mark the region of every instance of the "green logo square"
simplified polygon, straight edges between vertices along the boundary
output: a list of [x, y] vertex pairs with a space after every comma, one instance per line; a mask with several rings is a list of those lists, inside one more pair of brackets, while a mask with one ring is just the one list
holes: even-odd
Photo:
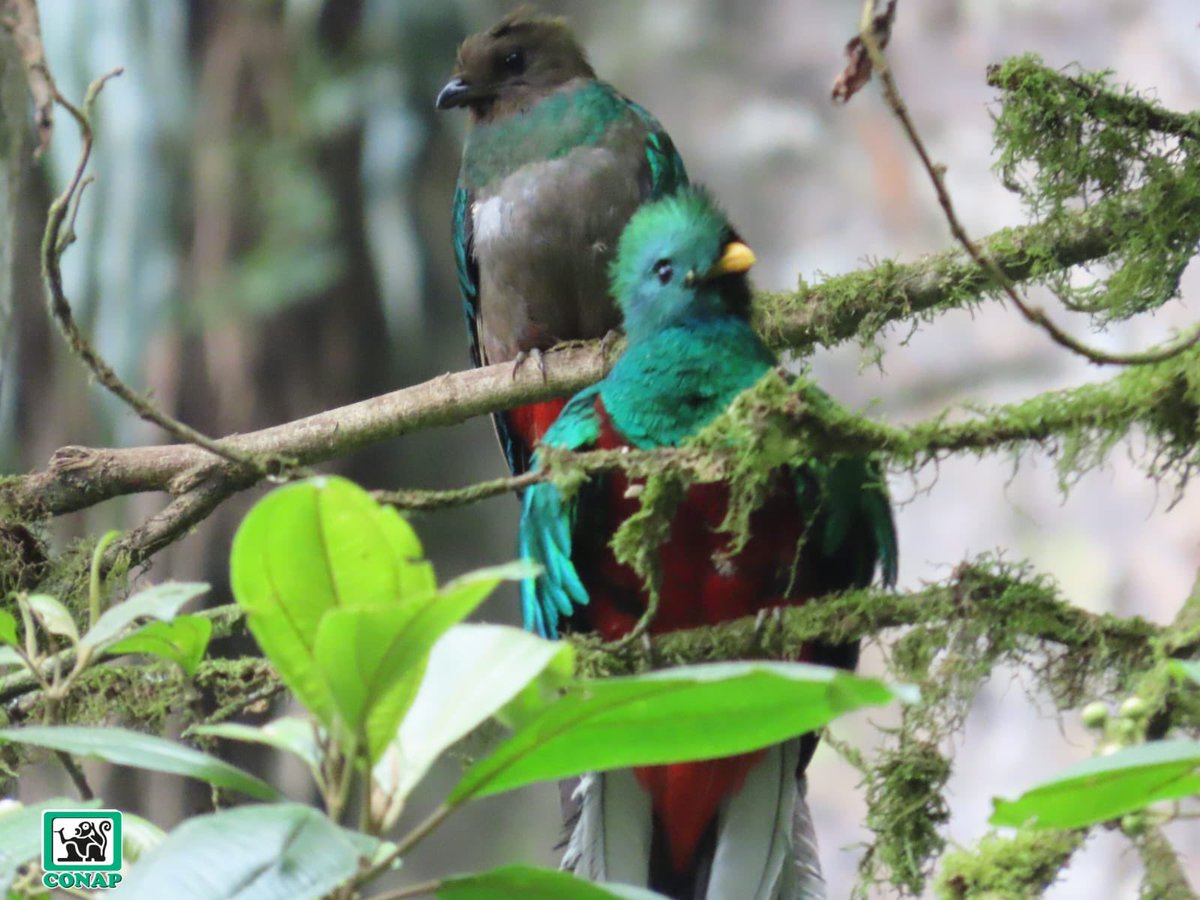
[[115, 810], [44, 810], [43, 817], [42, 869], [46, 872], [119, 872], [122, 864], [122, 812]]

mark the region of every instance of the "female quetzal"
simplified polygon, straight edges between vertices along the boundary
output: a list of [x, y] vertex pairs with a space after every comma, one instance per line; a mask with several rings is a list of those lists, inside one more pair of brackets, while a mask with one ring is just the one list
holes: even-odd
[[[572, 398], [543, 439], [543, 445], [575, 449], [675, 446], [701, 429], [777, 363], [747, 322], [752, 294], [745, 274], [755, 258], [705, 192], [686, 188], [677, 195], [642, 206], [621, 236], [612, 272], [613, 290], [624, 316], [628, 347], [606, 378]], [[578, 813], [563, 865], [586, 877], [649, 886], [671, 896], [715, 900], [770, 900], [822, 896], [801, 778], [817, 741], [810, 736], [765, 751], [724, 759], [584, 777], [575, 795]], [[715, 623], [868, 583], [879, 566], [887, 583], [894, 581], [897, 553], [890, 507], [879, 467], [865, 458], [799, 459], [778, 474], [762, 506], [752, 515], [749, 541], [741, 552], [729, 556], [730, 535], [720, 530], [730, 494], [724, 484], [693, 485], [675, 512], [667, 541], [660, 547], [660, 606], [650, 628], [655, 633]], [[639, 508], [624, 476], [613, 473], [592, 481], [568, 500], [550, 483], [537, 483], [524, 493], [520, 535], [522, 554], [541, 564], [544, 574], [522, 585], [525, 626], [551, 639], [565, 628], [597, 631], [610, 641], [629, 632], [646, 608], [646, 592], [639, 576], [616, 560], [608, 542], [623, 520]], [[812, 645], [800, 657], [807, 661], [853, 668], [858, 647]]]
[[[460, 47], [453, 77], [436, 98], [438, 109], [467, 106], [472, 124], [463, 153], [453, 212], [454, 246], [472, 359], [475, 365], [523, 360], [561, 341], [602, 338], [619, 325], [619, 315], [608, 293], [607, 269], [623, 226], [641, 203], [673, 192], [688, 181], [684, 166], [669, 137], [651, 114], [596, 77], [584, 52], [563, 21], [520, 8], [487, 31], [467, 38]], [[534, 444], [554, 420], [565, 400], [524, 406], [493, 417], [502, 448], [514, 474], [526, 470]]]

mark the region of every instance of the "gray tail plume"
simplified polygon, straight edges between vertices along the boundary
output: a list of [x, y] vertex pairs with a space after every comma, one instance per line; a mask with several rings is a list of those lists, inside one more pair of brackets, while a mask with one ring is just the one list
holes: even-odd
[[[801, 752], [799, 740], [769, 748], [761, 761], [752, 769], [740, 791], [725, 802], [718, 814], [715, 846], [711, 859], [699, 862], [701, 869], [707, 868], [707, 878], [697, 874], [696, 892], [687, 897], [708, 900], [827, 900], [814, 828], [806, 797], [806, 778], [796, 774]], [[616, 882], [641, 887], [649, 886], [653, 840], [653, 817], [648, 794], [643, 790], [630, 770], [585, 775], [563, 800], [574, 820], [561, 867], [594, 882]]]

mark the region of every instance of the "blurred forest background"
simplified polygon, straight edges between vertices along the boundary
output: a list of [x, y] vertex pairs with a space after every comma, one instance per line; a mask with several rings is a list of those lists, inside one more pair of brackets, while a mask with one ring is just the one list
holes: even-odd
[[[450, 201], [466, 117], [434, 112], [433, 98], [450, 73], [458, 40], [498, 19], [513, 4], [488, 0], [39, 0], [47, 57], [64, 94], [79, 100], [89, 80], [120, 64], [126, 71], [100, 98], [95, 173], [64, 268], [76, 313], [116, 371], [171, 412], [211, 435], [252, 430], [421, 381], [468, 363], [449, 241]], [[861, 8], [850, 0], [578, 0], [540, 4], [570, 17], [601, 76], [652, 110], [670, 131], [694, 179], [711, 185], [758, 256], [757, 286], [786, 288], [887, 257], [910, 258], [951, 245], [943, 217], [909, 147], [874, 89], [838, 109], [827, 98]], [[998, 547], [1057, 577], [1069, 598], [1085, 608], [1167, 621], [1190, 588], [1200, 564], [1200, 489], [1175, 504], [1122, 459], [1082, 479], [1064, 503], [1052, 464], [1027, 457], [952, 460], [912, 481], [895, 480], [903, 588], [946, 575], [958, 561]], [[1200, 11], [1192, 0], [929, 0], [902, 5], [889, 52], [901, 88], [974, 237], [1023, 220], [1020, 204], [994, 177], [985, 65], [1031, 50], [1053, 65], [1108, 69], [1177, 110], [1200, 108]], [[855, 345], [823, 350], [811, 361], [819, 382], [839, 399], [893, 422], [931, 415], [950, 404], [1005, 400], [1112, 375], [1060, 350], [1013, 311], [993, 306], [944, 316], [917, 332], [893, 331], [879, 359]], [[25, 172], [12, 253], [17, 261], [12, 319], [0, 334], [0, 473], [37, 469], [62, 444], [134, 446], [163, 438], [85, 380], [84, 368], [66, 354], [43, 311], [36, 255], [46, 208], [78, 157], [76, 129], [60, 111], [52, 152]], [[1091, 752], [1093, 739], [1027, 691], [1015, 672], [998, 672], [980, 699], [957, 751], [950, 791], [952, 839], [972, 843], [985, 831], [991, 795], [1015, 793]], [[490, 800], [457, 819], [406, 863], [405, 880], [519, 859], [552, 864], [558, 831], [557, 791], [550, 787]], [[344, 459], [336, 469], [372, 487], [454, 487], [504, 472], [487, 420], [414, 436]], [[517, 507], [510, 497], [423, 517], [416, 523], [443, 577], [514, 556]], [[865, 810], [855, 771], [824, 745], [814, 762], [814, 810], [832, 897], [843, 896], [854, 881]], [[158, 556], [146, 578], [209, 580], [216, 602], [227, 602], [229, 537], [256, 493], [229, 502], [190, 537]], [[1052, 898], [1135, 897], [1139, 859], [1116, 838], [1099, 837], [1076, 857]], [[103, 796], [168, 828], [205, 796], [180, 793], [179, 782], [116, 774]], [[1113, 351], [1145, 347], [1196, 316], [1200, 278], [1193, 267], [1182, 283], [1185, 302], [1091, 340]], [[161, 497], [119, 499], [59, 524], [61, 540], [137, 524], [160, 507]], [[1200, 873], [1200, 834], [1178, 824], [1168, 829], [1195, 880]], [[414, 805], [417, 816], [450, 784], [458, 765], [450, 760]], [[516, 621], [515, 594], [507, 592], [484, 609], [490, 621]], [[841, 737], [869, 744], [874, 730], [865, 717], [836, 727]], [[879, 671], [877, 650], [863, 668]]]

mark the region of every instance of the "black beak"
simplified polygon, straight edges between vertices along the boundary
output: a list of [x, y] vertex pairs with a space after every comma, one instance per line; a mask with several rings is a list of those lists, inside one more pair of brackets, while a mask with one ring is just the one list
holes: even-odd
[[469, 102], [471, 90], [471, 86], [464, 82], [461, 78], [455, 77], [442, 88], [437, 97], [435, 103], [436, 109], [443, 110], [463, 106]]

